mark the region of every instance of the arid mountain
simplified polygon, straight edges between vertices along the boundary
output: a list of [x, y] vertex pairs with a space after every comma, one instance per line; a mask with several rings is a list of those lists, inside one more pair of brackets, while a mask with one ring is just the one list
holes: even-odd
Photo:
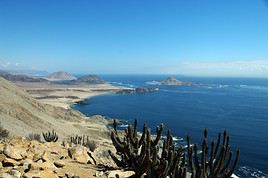
[[[22, 89], [18, 87], [10, 82], [0, 77], [0, 120], [3, 127], [9, 130], [12, 135], [16, 135], [25, 136], [32, 132], [39, 133], [43, 131], [54, 130], [61, 136], [65, 136], [73, 134], [79, 134], [83, 133], [83, 131], [87, 132], [89, 127], [85, 120], [85, 116], [79, 112], [71, 109], [67, 109], [56, 107], [38, 102]], [[97, 135], [99, 132], [99, 128], [95, 130]], [[92, 123], [90, 126], [92, 127]]]
[[86, 83], [91, 84], [102, 84], [106, 82], [100, 77], [96, 75], [85, 75], [80, 77], [79, 77], [76, 82]]
[[51, 74], [47, 76], [47, 79], [52, 80], [76, 80], [76, 77], [71, 74], [66, 72], [60, 71], [61, 72], [56, 72]]
[[2, 77], [6, 79], [7, 80], [14, 82], [45, 82], [48, 80], [41, 78], [36, 77], [32, 77], [25, 75], [19, 75], [21, 74], [16, 75], [18, 74], [14, 75], [9, 73], [5, 71], [0, 71], [0, 77]]

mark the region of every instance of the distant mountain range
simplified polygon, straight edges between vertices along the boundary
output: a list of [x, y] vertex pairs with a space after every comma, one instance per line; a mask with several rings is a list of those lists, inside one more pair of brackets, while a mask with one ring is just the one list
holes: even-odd
[[4, 71], [10, 74], [15, 75], [22, 75], [33, 76], [38, 77], [47, 76], [49, 73], [46, 71], [38, 70], [22, 69], [13, 69], [15, 70], [10, 69], [6, 70], [4, 69], [0, 69], [0, 73], [2, 70], [2, 72]]
[[106, 82], [100, 77], [96, 75], [86, 75], [79, 77], [78, 78], [71, 74], [67, 72], [63, 72], [63, 71], [52, 73], [45, 77], [38, 77], [29, 75], [21, 74], [14, 74], [10, 73], [7, 71], [0, 70], [0, 77], [2, 77], [6, 79], [7, 80], [14, 82], [48, 82], [62, 84], [78, 84], [82, 83], [91, 84], [102, 84]]
[[32, 77], [25, 75], [17, 74], [13, 75], [15, 74], [11, 74], [5, 71], [0, 71], [0, 77], [2, 77], [7, 80], [15, 82], [47, 82], [47, 80], [42, 78], [36, 77]]
[[76, 80], [77, 78], [71, 74], [67, 72], [61, 71], [57, 72], [51, 74], [46, 77], [48, 80]]

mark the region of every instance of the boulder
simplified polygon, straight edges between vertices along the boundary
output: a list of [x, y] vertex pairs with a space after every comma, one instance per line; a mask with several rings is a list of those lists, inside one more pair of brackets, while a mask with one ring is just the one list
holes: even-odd
[[10, 171], [10, 173], [13, 177], [14, 178], [20, 178], [22, 174], [22, 173], [17, 170], [13, 169]]
[[19, 161], [20, 160], [24, 157], [21, 156], [21, 154], [19, 154], [17, 150], [10, 146], [6, 145], [3, 150], [3, 152], [5, 155], [6, 156], [9, 158]]
[[65, 166], [66, 165], [64, 161], [62, 160], [58, 160], [54, 162], [54, 164], [57, 168], [61, 168]]
[[116, 174], [117, 175], [121, 178], [122, 177], [129, 177], [135, 174], [133, 171], [128, 171], [116, 170], [112, 170], [114, 171], [109, 171], [107, 177], [110, 178], [116, 178]]
[[79, 146], [69, 148], [68, 150], [68, 154], [71, 159], [72, 157], [72, 159], [77, 161], [78, 163], [85, 164], [96, 164], [96, 160], [94, 154], [91, 152], [85, 147], [78, 145]]
[[6, 158], [2, 161], [3, 167], [13, 167], [19, 165], [19, 164], [16, 160], [8, 158]]
[[37, 162], [33, 162], [30, 167], [30, 171], [31, 170], [53, 170], [57, 168], [50, 162], [42, 162], [41, 160]]
[[43, 153], [39, 153], [41, 152], [34, 154], [33, 159], [34, 162], [36, 162], [40, 160], [42, 160], [44, 162], [50, 161], [48, 157], [48, 154], [45, 150]]
[[7, 173], [0, 173], [0, 177], [3, 178], [13, 178], [13, 176]]

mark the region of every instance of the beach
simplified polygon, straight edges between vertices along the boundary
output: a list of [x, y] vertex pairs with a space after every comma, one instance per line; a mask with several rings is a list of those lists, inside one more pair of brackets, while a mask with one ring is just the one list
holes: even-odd
[[34, 98], [43, 103], [53, 105], [51, 106], [61, 107], [65, 109], [70, 109], [72, 104], [78, 103], [95, 96], [106, 94], [113, 92], [117, 92], [124, 89], [128, 89], [126, 87], [114, 86], [110, 84], [107, 83], [103, 84], [58, 84], [46, 82], [16, 82], [15, 84], [18, 86], [22, 88]]

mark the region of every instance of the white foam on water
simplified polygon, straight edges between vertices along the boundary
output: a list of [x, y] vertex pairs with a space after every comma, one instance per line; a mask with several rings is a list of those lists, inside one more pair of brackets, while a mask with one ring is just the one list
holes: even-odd
[[233, 174], [232, 173], [231, 178], [239, 178], [237, 175]]
[[127, 128], [128, 126], [128, 124], [123, 124], [118, 126], [121, 128]]

